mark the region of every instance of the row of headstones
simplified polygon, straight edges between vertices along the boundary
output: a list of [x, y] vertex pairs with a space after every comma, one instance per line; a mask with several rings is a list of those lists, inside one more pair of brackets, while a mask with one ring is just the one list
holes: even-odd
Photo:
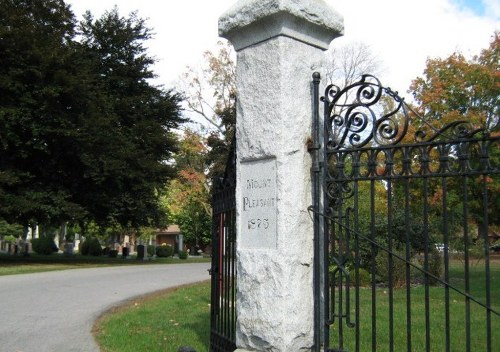
[[[0, 239], [0, 252], [14, 255], [21, 254], [29, 254], [33, 253], [32, 244], [30, 240], [23, 240], [19, 239], [14, 243]], [[115, 243], [113, 247], [123, 256], [126, 257], [130, 256], [133, 253], [137, 252], [138, 257], [143, 258], [147, 258], [147, 247], [143, 245], [138, 245], [136, 249], [134, 244], [128, 244], [125, 246]], [[80, 252], [81, 239], [76, 239], [75, 241], [64, 243], [62, 253], [70, 255]]]
[[11, 254], [26, 253], [31, 253], [32, 251], [32, 246], [30, 242], [26, 242], [18, 241], [17, 243], [13, 243], [3, 240], [0, 239], [0, 252]]

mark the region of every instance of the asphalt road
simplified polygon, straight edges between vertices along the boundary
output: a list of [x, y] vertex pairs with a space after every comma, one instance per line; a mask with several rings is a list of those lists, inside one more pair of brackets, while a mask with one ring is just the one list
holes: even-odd
[[71, 270], [8, 276], [0, 276], [0, 352], [98, 352], [99, 348], [90, 332], [95, 320], [106, 310], [122, 302], [141, 295], [168, 288], [210, 279], [208, 273], [209, 263], [131, 266]]

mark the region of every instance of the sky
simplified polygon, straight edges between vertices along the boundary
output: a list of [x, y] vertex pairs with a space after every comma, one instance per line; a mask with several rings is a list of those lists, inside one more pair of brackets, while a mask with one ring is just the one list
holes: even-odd
[[[331, 47], [340, 46], [350, 42], [362, 42], [368, 45], [375, 56], [380, 60], [382, 72], [377, 74], [383, 85], [388, 86], [404, 95], [409, 87], [412, 79], [422, 75], [428, 58], [447, 57], [458, 50], [467, 57], [479, 54], [481, 49], [487, 48], [495, 30], [500, 30], [500, 0], [323, 0], [344, 17], [344, 36], [333, 41]], [[168, 88], [175, 88], [181, 74], [186, 71], [186, 66], [198, 67], [203, 63], [203, 51], [215, 49], [218, 38], [217, 19], [238, 0], [67, 0], [78, 19], [87, 10], [91, 11], [95, 17], [100, 17], [104, 11], [112, 9], [115, 4], [123, 16], [137, 9], [139, 17], [147, 19], [148, 26], [153, 28], [155, 36], [149, 43], [149, 53], [156, 57], [158, 61], [152, 69], [158, 74], [157, 82]]]

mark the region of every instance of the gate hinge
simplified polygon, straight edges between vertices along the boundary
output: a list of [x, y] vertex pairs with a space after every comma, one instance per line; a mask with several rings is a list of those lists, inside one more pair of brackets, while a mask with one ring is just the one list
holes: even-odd
[[321, 170], [323, 166], [323, 162], [313, 162], [312, 166], [311, 167], [311, 171], [316, 172], [322, 171]]
[[320, 150], [321, 148], [321, 144], [314, 144], [312, 141], [308, 141], [307, 146], [307, 150], [310, 152], [316, 150]]

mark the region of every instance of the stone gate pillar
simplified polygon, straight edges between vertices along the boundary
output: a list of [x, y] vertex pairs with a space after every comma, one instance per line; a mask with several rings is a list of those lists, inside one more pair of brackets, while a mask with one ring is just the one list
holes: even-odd
[[341, 35], [343, 30], [343, 18], [320, 0], [240, 0], [219, 19], [219, 34], [231, 41], [237, 52], [237, 191], [237, 268], [238, 272], [237, 321], [237, 345], [242, 350], [273, 351], [294, 351], [309, 350], [313, 344], [314, 322], [313, 313], [313, 223], [307, 209], [311, 204], [311, 158], [306, 147], [311, 133], [311, 78], [314, 71], [320, 70], [323, 54], [333, 39]]

